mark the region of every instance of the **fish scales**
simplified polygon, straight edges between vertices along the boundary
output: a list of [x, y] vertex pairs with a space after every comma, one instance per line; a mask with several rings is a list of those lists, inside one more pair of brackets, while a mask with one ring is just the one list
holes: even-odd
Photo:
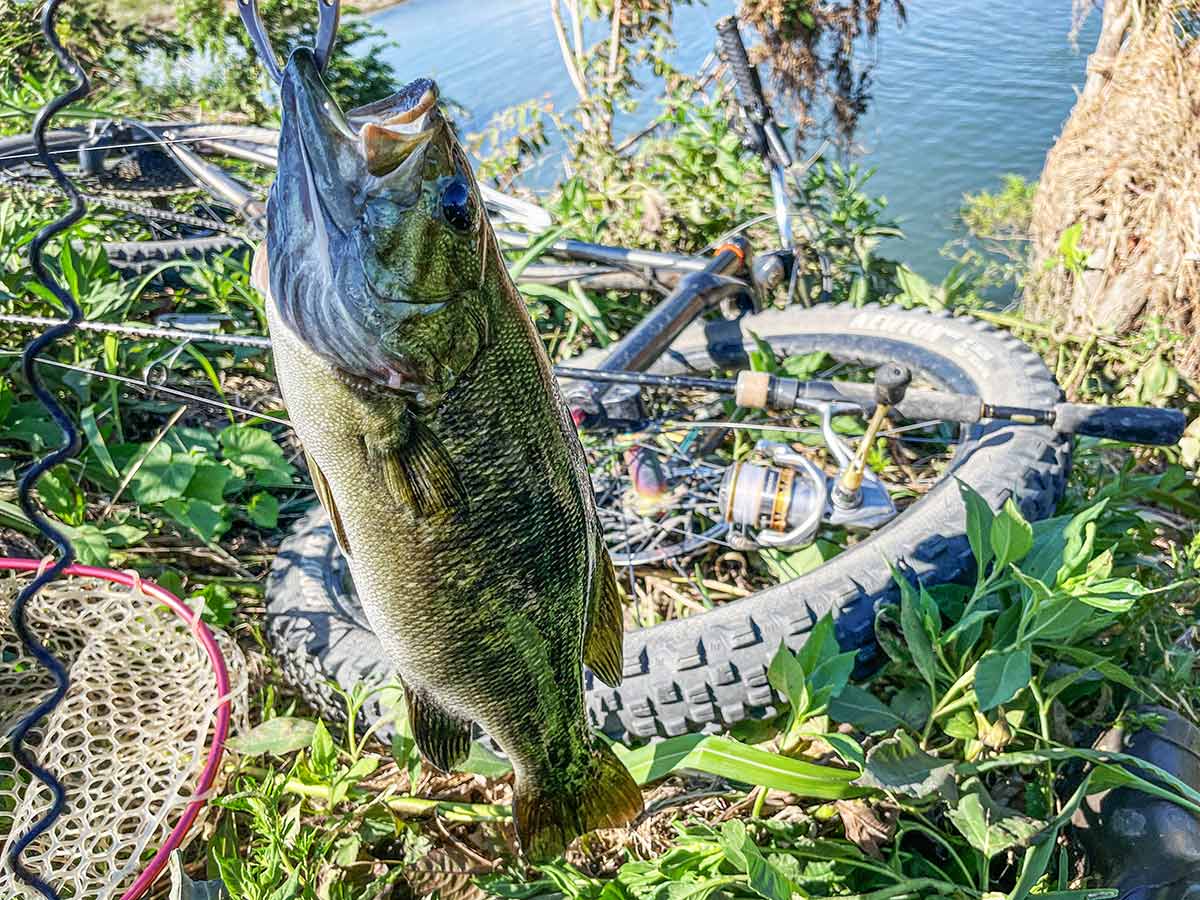
[[580, 832], [627, 822], [641, 810], [640, 793], [619, 760], [587, 727], [583, 690], [584, 662], [611, 684], [620, 680], [620, 607], [615, 576], [601, 536], [583, 452], [522, 299], [510, 280], [461, 149], [436, 107], [436, 88], [424, 80], [373, 106], [367, 123], [343, 118], [321, 81], [310, 52], [300, 49], [285, 68], [279, 170], [270, 198], [267, 249], [255, 258], [255, 282], [264, 291], [277, 374], [289, 415], [303, 443], [318, 495], [329, 510], [366, 614], [405, 685], [415, 739], [429, 761], [448, 769], [466, 755], [472, 722], [480, 724], [510, 756], [516, 777], [514, 815], [523, 851], [534, 860], [556, 855]]

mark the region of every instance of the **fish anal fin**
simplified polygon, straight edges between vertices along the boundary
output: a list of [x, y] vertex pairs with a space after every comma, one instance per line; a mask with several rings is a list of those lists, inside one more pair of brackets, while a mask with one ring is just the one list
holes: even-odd
[[582, 764], [557, 773], [547, 773], [547, 780], [519, 777], [515, 787], [513, 812], [518, 838], [523, 853], [531, 863], [546, 862], [560, 855], [576, 837], [599, 828], [621, 827], [636, 819], [643, 809], [642, 793], [627, 769], [608, 746], [598, 740], [587, 754]]
[[409, 722], [417, 747], [428, 762], [443, 773], [448, 773], [465, 761], [470, 751], [471, 735], [471, 722], [454, 716], [436, 702], [420, 692], [406, 687], [405, 692]]
[[334, 501], [331, 489], [326, 478], [314, 459], [305, 451], [305, 458], [314, 489], [319, 501], [329, 516], [335, 537], [340, 548], [347, 557], [351, 556], [349, 541], [338, 509]]
[[615, 570], [607, 549], [601, 544], [598, 553], [596, 571], [593, 577], [593, 595], [589, 604], [589, 611], [583, 649], [583, 660], [599, 679], [611, 687], [618, 686], [622, 682], [624, 621], [620, 591]]
[[409, 415], [407, 441], [378, 441], [367, 437], [366, 446], [369, 463], [377, 468], [388, 491], [397, 502], [411, 508], [418, 518], [425, 518], [441, 512], [464, 510], [468, 507], [468, 497], [460, 476], [452, 460], [437, 436], [414, 416]]

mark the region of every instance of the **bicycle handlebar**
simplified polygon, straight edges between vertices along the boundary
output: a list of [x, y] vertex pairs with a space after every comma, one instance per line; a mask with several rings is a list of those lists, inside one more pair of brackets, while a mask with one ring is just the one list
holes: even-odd
[[761, 125], [769, 118], [770, 113], [757, 71], [750, 61], [738, 27], [737, 19], [733, 16], [728, 16], [719, 20], [716, 24], [721, 55], [729, 66], [733, 75], [740, 101], [755, 123]]

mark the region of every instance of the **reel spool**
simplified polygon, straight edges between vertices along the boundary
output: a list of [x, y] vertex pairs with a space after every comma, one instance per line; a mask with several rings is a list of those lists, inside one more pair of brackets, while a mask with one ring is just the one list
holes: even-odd
[[769, 452], [775, 465], [766, 465], [744, 462], [734, 464], [727, 469], [719, 491], [719, 505], [724, 519], [736, 529], [756, 531], [755, 543], [776, 547], [796, 547], [811, 543], [825, 515], [829, 493], [827, 476], [808, 458], [781, 445], [761, 440], [756, 449]]

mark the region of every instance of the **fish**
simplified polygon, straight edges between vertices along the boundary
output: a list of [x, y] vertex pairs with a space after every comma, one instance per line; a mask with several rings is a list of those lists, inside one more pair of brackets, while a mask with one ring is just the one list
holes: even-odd
[[276, 376], [320, 501], [328, 513], [364, 610], [403, 683], [408, 717], [417, 747], [432, 767], [449, 772], [466, 758], [476, 723], [499, 745], [514, 766], [513, 816], [521, 853], [532, 862], [550, 860], [586, 831], [628, 824], [642, 812], [641, 791], [612, 748], [588, 726], [584, 696], [584, 666], [611, 687], [622, 679], [622, 596], [603, 537], [582, 447], [540, 338], [504, 264], [468, 160], [439, 104], [436, 83], [420, 78], [384, 100], [343, 113], [325, 85], [312, 50], [294, 49], [283, 72], [277, 173], [268, 198], [267, 237], [254, 257], [253, 280], [265, 297]]

